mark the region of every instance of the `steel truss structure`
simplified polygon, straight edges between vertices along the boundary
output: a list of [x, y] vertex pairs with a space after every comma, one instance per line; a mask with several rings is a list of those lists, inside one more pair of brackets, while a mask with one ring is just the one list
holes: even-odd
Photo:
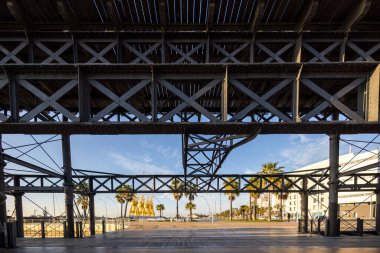
[[[377, 174], [367, 183], [358, 170], [354, 175], [346, 175], [348, 181], [338, 181], [339, 134], [379, 133], [380, 25], [380, 2], [372, 0], [348, 0], [342, 1], [312, 0], [308, 1], [240, 0], [233, 1], [195, 0], [170, 1], [166, 0], [79, 1], [65, 0], [40, 0], [36, 1], [2, 0], [0, 6], [0, 134], [62, 134], [63, 175], [21, 161], [1, 153], [0, 160], [0, 192], [17, 189], [46, 189], [45, 182], [51, 191], [59, 188], [63, 179], [68, 220], [73, 221], [73, 180], [84, 180], [96, 185], [94, 189], [112, 192], [123, 182], [129, 181], [136, 185], [134, 191], [160, 192], [167, 188], [172, 179], [159, 176], [137, 177], [124, 177], [100, 175], [76, 178], [71, 167], [70, 146], [70, 134], [182, 134], [184, 176], [172, 176], [186, 183], [193, 182], [203, 191], [224, 192], [225, 177], [217, 174], [229, 153], [235, 148], [253, 139], [259, 134], [330, 134], [330, 170], [323, 176], [272, 176], [291, 185], [274, 190], [297, 191], [298, 179], [304, 183], [301, 194], [306, 195], [308, 182], [330, 192], [331, 201], [330, 218], [336, 220], [338, 190], [376, 189]], [[5, 160], [34, 169], [43, 174], [38, 176], [4, 175]], [[231, 176], [239, 182], [239, 191], [245, 191], [246, 176]], [[0, 221], [6, 219], [6, 210], [4, 206], [0, 210]], [[268, 181], [266, 176], [251, 175], [259, 181]], [[69, 237], [73, 235], [73, 227], [68, 227]], [[322, 184], [328, 175], [328, 188]], [[93, 209], [93, 194], [89, 202]], [[330, 231], [336, 231], [333, 222]], [[264, 187], [256, 191], [270, 190]], [[90, 217], [95, 216], [92, 208]]]
[[[174, 175], [138, 175], [134, 176], [126, 175], [81, 175], [73, 176], [73, 180], [77, 186], [84, 184], [89, 186], [88, 192], [83, 192], [78, 189], [74, 192], [80, 194], [99, 193], [120, 193], [124, 192], [121, 187], [125, 185], [130, 185], [133, 193], [162, 193], [185, 192], [193, 191], [199, 193], [255, 192], [260, 193], [268, 192], [279, 193], [295, 192], [313, 194], [328, 192], [329, 188], [328, 183], [329, 174], [290, 174], [286, 175], [280, 174], [268, 175], [224, 175], [206, 176], [202, 175], [194, 176]], [[64, 181], [63, 177], [57, 177], [45, 175], [5, 175], [6, 190], [10, 193], [14, 192], [37, 193], [62, 193], [64, 189], [63, 186]], [[340, 178], [338, 182], [338, 188], [340, 192], [353, 191], [375, 191], [379, 186], [380, 173], [356, 173], [354, 174]], [[174, 188], [172, 182], [175, 180], [181, 184], [182, 188], [178, 189]], [[304, 181], [306, 181], [307, 188], [303, 188]], [[191, 185], [193, 187], [185, 187]]]

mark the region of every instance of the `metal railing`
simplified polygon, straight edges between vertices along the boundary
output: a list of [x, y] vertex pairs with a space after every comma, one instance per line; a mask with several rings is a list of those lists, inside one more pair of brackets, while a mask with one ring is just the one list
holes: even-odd
[[[337, 234], [357, 234], [359, 235], [376, 233], [376, 219], [362, 219], [358, 218], [356, 219], [338, 219], [337, 221], [339, 230]], [[320, 219], [316, 220], [312, 219], [308, 221], [308, 231], [304, 231], [304, 220], [299, 218], [298, 223], [298, 232], [307, 232], [317, 234], [325, 235], [329, 234], [329, 230], [328, 226], [330, 221], [327, 219]]]
[[[23, 223], [24, 233], [24, 237], [29, 238], [64, 238], [66, 233], [67, 225], [66, 221], [48, 220], [24, 220]], [[121, 219], [117, 218], [115, 219], [99, 219], [95, 221], [95, 234], [100, 234], [108, 232], [119, 231], [126, 229], [130, 227], [130, 218], [125, 218]], [[74, 233], [75, 237], [86, 237], [91, 236], [90, 223], [89, 219], [77, 219], [74, 224]]]

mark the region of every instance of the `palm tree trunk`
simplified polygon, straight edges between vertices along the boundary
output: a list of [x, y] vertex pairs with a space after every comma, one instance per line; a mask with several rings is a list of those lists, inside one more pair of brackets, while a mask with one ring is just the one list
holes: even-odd
[[128, 202], [129, 201], [126, 201], [124, 213], [124, 218], [126, 218], [127, 214]]
[[232, 211], [232, 199], [230, 199], [230, 220], [231, 222], [233, 218]]
[[119, 203], [121, 204], [121, 213], [120, 218], [124, 217], [123, 216], [123, 203]]
[[249, 220], [252, 220], [252, 197], [250, 193], [249, 196]]
[[268, 221], [271, 221], [271, 195], [269, 191], [268, 196]]
[[257, 200], [255, 197], [254, 202], [254, 220], [257, 220]]
[[192, 208], [190, 208], [190, 221], [192, 221]]
[[178, 204], [179, 200], [177, 198], [176, 201], [176, 219], [179, 219], [179, 211]]
[[281, 191], [280, 198], [281, 198], [280, 201], [280, 217], [281, 215], [280, 220], [283, 221], [283, 194]]

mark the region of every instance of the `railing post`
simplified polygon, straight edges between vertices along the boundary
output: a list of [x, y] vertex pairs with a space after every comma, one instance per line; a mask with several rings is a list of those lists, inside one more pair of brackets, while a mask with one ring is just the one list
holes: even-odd
[[102, 221], [102, 232], [103, 234], [106, 233], [106, 221], [104, 218]]
[[45, 238], [46, 237], [45, 230], [45, 221], [41, 221], [41, 238]]
[[357, 221], [357, 233], [361, 236], [363, 236], [364, 224], [364, 223], [363, 219], [358, 218]]
[[302, 182], [302, 186], [303, 190], [301, 193], [301, 217], [303, 221], [303, 224], [301, 232], [307, 233], [308, 231], [308, 199], [307, 188], [307, 184], [308, 182], [307, 177], [304, 177]]
[[314, 220], [312, 218], [310, 221], [310, 234], [314, 233], [313, 232], [313, 224]]
[[337, 231], [336, 232], [336, 236], [339, 236], [340, 234], [340, 226], [341, 220], [338, 218], [336, 221], [336, 227]]
[[[377, 235], [380, 235], [380, 188], [378, 188], [376, 192], [376, 210], [375, 223], [375, 227]], [[378, 183], [380, 183], [380, 177], [378, 180]]]
[[89, 192], [89, 207], [90, 225], [90, 235], [92, 236], [96, 234], [95, 223], [95, 202], [94, 198], [95, 194], [91, 192], [90, 194]]

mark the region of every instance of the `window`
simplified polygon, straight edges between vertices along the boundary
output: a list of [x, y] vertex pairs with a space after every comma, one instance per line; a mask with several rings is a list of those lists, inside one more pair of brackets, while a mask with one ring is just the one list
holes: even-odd
[[324, 202], [324, 198], [322, 196], [321, 198], [321, 202]]
[[317, 199], [314, 198], [314, 199], [313, 203], [317, 203]]

